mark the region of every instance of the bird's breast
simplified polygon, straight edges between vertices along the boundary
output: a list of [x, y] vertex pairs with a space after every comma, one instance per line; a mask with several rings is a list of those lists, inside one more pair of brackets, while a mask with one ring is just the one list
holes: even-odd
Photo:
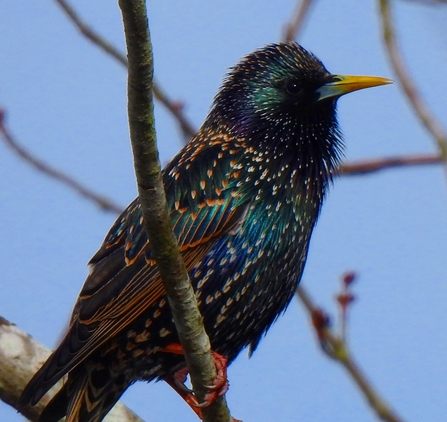
[[249, 345], [255, 345], [277, 317], [286, 307], [293, 296], [304, 266], [312, 225], [303, 224], [294, 214], [294, 203], [284, 204], [278, 207], [273, 204], [262, 204], [263, 209], [255, 199], [249, 209], [244, 222], [236, 234], [224, 237], [191, 272], [191, 279], [196, 288], [196, 294], [199, 304], [212, 345], [218, 345], [218, 352], [227, 356], [230, 360], [237, 355], [242, 348]]

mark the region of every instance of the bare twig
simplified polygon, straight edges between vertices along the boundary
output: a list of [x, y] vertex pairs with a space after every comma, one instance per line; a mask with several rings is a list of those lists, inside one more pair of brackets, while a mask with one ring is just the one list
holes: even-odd
[[340, 315], [340, 336], [342, 341], [345, 342], [347, 341], [348, 313], [352, 303], [355, 299], [355, 297], [351, 290], [351, 287], [354, 282], [356, 278], [356, 273], [352, 272], [347, 272], [342, 278], [342, 287], [340, 293], [335, 297], [339, 305]]
[[64, 184], [85, 198], [93, 202], [103, 210], [117, 214], [121, 212], [123, 208], [101, 195], [85, 187], [70, 176], [55, 168], [45, 163], [33, 155], [16, 140], [6, 127], [4, 120], [4, 110], [0, 109], [0, 134], [4, 140], [7, 146], [11, 148], [17, 155], [33, 167], [44, 174]]
[[[144, 228], [150, 240], [151, 249], [163, 280], [193, 386], [198, 399], [202, 402], [216, 378], [216, 368], [210, 351], [211, 347], [203, 323], [185, 265], [183, 261], [172, 229], [161, 175], [155, 136], [152, 96], [152, 81], [153, 67], [152, 52], [145, 0], [119, 0], [119, 5], [122, 11], [128, 58], [128, 107], [130, 135], [139, 194], [144, 220]], [[230, 415], [224, 397], [219, 397], [214, 403], [202, 409], [204, 421], [212, 422], [230, 422]]]
[[[127, 61], [126, 56], [122, 53], [114, 46], [106, 40], [84, 22], [71, 5], [65, 0], [55, 0], [57, 4], [61, 7], [71, 21], [85, 37], [124, 66], [127, 67]], [[179, 105], [179, 102], [172, 101], [158, 84], [154, 82], [153, 92], [156, 99], [165, 106], [176, 120], [186, 140], [188, 140], [195, 135], [196, 131], [192, 124], [188, 120], [182, 111], [182, 106]]]
[[68, 17], [72, 22], [85, 37], [98, 46], [105, 52], [111, 56], [119, 62], [126, 67], [127, 65], [127, 60], [124, 54], [117, 50], [113, 45], [103, 38], [87, 25], [80, 17], [71, 5], [67, 1], [63, 0], [55, 0], [57, 4], [61, 7]]
[[[0, 399], [14, 408], [23, 389], [29, 380], [48, 358], [50, 350], [40, 344], [13, 324], [1, 317], [0, 318]], [[103, 422], [144, 422], [121, 403], [117, 403]], [[23, 415], [35, 422], [45, 406], [59, 389], [64, 381], [61, 381], [49, 390], [49, 391], [36, 406], [28, 406], [23, 411]]]
[[401, 85], [403, 90], [413, 109], [421, 122], [434, 139], [440, 151], [443, 161], [447, 163], [447, 134], [440, 122], [436, 118], [422, 98], [422, 97], [416, 86], [415, 82], [411, 77], [406, 67], [401, 53], [397, 45], [396, 32], [391, 14], [391, 8], [388, 0], [379, 0], [383, 37], [390, 61], [398, 80]]
[[370, 406], [380, 419], [387, 422], [404, 422], [389, 406], [372, 386], [370, 382], [363, 373], [352, 357], [348, 348], [342, 337], [335, 334], [329, 324], [329, 319], [326, 313], [316, 306], [302, 286], [299, 286], [297, 290], [297, 296], [308, 312], [310, 316], [322, 349], [327, 356], [339, 362], [343, 365], [363, 394], [367, 400]]
[[345, 176], [354, 176], [363, 175], [379, 171], [380, 170], [389, 169], [399, 167], [419, 166], [424, 165], [439, 164], [443, 162], [441, 155], [415, 155], [413, 156], [403, 156], [373, 159], [356, 162], [348, 162], [341, 165], [339, 169], [339, 174]]
[[310, 11], [310, 7], [313, 5], [313, 0], [300, 0], [297, 4], [295, 13], [290, 20], [285, 26], [283, 39], [286, 41], [292, 41], [297, 39], [299, 32], [303, 29], [303, 24]]
[[184, 138], [185, 143], [195, 135], [196, 130], [188, 120], [182, 112], [184, 106], [181, 102], [177, 101], [178, 102], [172, 101], [162, 89], [158, 83], [154, 83], [153, 87], [153, 91], [155, 98], [169, 110], [171, 114], [176, 120], [180, 128]]

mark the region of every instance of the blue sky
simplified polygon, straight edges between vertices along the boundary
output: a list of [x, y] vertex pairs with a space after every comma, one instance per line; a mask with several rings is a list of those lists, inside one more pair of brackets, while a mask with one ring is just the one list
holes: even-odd
[[[443, 327], [447, 316], [447, 209], [446, 172], [439, 166], [384, 171], [374, 175], [336, 179], [313, 236], [308, 262], [302, 281], [316, 301], [336, 316], [334, 300], [341, 274], [350, 269], [359, 273], [349, 325], [351, 352], [378, 389], [406, 421], [446, 421], [447, 413], [445, 395], [447, 332]], [[36, 155], [125, 206], [136, 194], [126, 115], [126, 75], [121, 66], [82, 39], [53, 2], [22, 2], [4, 0], [0, 6], [0, 105], [7, 110], [8, 127]], [[13, 322], [50, 348], [55, 346], [87, 273], [86, 263], [99, 246], [115, 217], [101, 211], [64, 187], [33, 171], [0, 143], [0, 253], [2, 260], [0, 315]], [[295, 8], [295, 1], [246, 1], [206, 2], [166, 0], [148, 3], [157, 78], [171, 97], [185, 101], [187, 115], [198, 128], [227, 69], [252, 49], [280, 40], [285, 22]], [[230, 388], [227, 396], [233, 416], [249, 421], [372, 421], [376, 419], [344, 371], [320, 353], [303, 309], [295, 300], [268, 334], [250, 361], [244, 351], [229, 370]], [[339, 117], [347, 147], [347, 161], [403, 154], [434, 153], [433, 141], [417, 123], [397, 84], [350, 94], [339, 101]], [[320, 0], [315, 7], [299, 42], [318, 56], [333, 73], [393, 76], [381, 44], [375, 2]], [[400, 1], [395, 10], [403, 49], [410, 69], [430, 105], [447, 126], [445, 111], [447, 58], [445, 29], [447, 10]], [[137, 383], [124, 395], [124, 401], [145, 421], [196, 421], [195, 415], [167, 385]], [[72, 2], [86, 20], [123, 50], [122, 21], [116, 1]], [[156, 121], [161, 160], [166, 163], [181, 146], [179, 133], [171, 117], [156, 104]], [[5, 405], [0, 403], [0, 421], [23, 420]]]

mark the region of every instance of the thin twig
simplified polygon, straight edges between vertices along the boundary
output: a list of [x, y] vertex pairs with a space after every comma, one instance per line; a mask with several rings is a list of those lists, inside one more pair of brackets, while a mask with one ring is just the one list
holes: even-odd
[[439, 155], [424, 155], [404, 156], [390, 157], [354, 162], [348, 162], [341, 165], [339, 169], [339, 174], [345, 176], [355, 176], [368, 174], [382, 170], [400, 167], [420, 166], [423, 165], [439, 164], [443, 162], [442, 157]]
[[103, 38], [87, 25], [80, 17], [71, 5], [67, 1], [63, 0], [55, 0], [57, 4], [61, 7], [68, 17], [72, 22], [84, 36], [98, 46], [105, 52], [110, 55], [124, 66], [127, 67], [127, 60], [124, 54], [117, 50], [113, 45]]
[[123, 208], [116, 204], [111, 200], [89, 189], [81, 184], [70, 176], [55, 168], [45, 163], [33, 155], [15, 139], [6, 126], [4, 120], [4, 110], [0, 109], [0, 134], [8, 147], [12, 150], [21, 158], [34, 168], [47, 176], [52, 178], [72, 189], [85, 198], [93, 202], [104, 211], [111, 212], [117, 214], [121, 212]]
[[[61, 7], [67, 16], [71, 21], [85, 37], [101, 49], [116, 60], [122, 65], [127, 67], [127, 61], [126, 56], [84, 22], [79, 15], [69, 3], [65, 0], [55, 0], [57, 4]], [[186, 140], [188, 140], [195, 135], [196, 131], [192, 124], [188, 120], [182, 111], [182, 105], [178, 102], [172, 101], [158, 84], [154, 82], [153, 92], [156, 99], [165, 106], [176, 120]]]
[[331, 358], [341, 363], [345, 368], [364, 395], [370, 406], [381, 420], [388, 422], [403, 422], [403, 419], [394, 412], [373, 387], [362, 371], [352, 357], [347, 345], [342, 338], [334, 333], [329, 324], [329, 319], [326, 313], [316, 306], [302, 286], [299, 286], [297, 290], [297, 296], [309, 314], [324, 353]]
[[440, 122], [434, 115], [424, 101], [406, 67], [401, 53], [397, 45], [396, 32], [391, 14], [391, 8], [388, 0], [379, 0], [383, 37], [390, 61], [398, 80], [400, 83], [404, 92], [412, 107], [421, 122], [435, 140], [444, 161], [447, 163], [447, 134]]
[[[150, 241], [151, 251], [155, 258], [168, 298], [173, 317], [185, 357], [194, 391], [199, 401], [203, 402], [216, 378], [216, 368], [210, 351], [211, 347], [203, 323], [185, 265], [179, 251], [177, 241], [173, 233], [161, 175], [155, 136], [152, 95], [152, 85], [153, 63], [152, 52], [145, 0], [119, 0], [119, 5], [122, 11], [128, 58], [128, 105], [129, 123], [135, 170], [141, 206], [144, 219], [144, 227]], [[230, 415], [224, 397], [219, 397], [214, 403], [202, 409], [203, 420], [209, 422], [230, 422]]]
[[185, 143], [189, 141], [196, 133], [196, 130], [188, 120], [182, 112], [182, 110], [184, 107], [183, 103], [177, 101], [172, 101], [162, 89], [158, 83], [154, 83], [153, 88], [153, 92], [156, 99], [168, 109], [171, 114], [176, 120], [180, 128], [184, 138]]
[[292, 41], [297, 39], [300, 31], [302, 30], [304, 22], [310, 11], [310, 7], [313, 5], [313, 0], [300, 0], [297, 4], [295, 13], [292, 17], [289, 22], [286, 23], [284, 31], [284, 35], [283, 39], [286, 41]]
[[351, 289], [352, 285], [357, 277], [356, 272], [350, 271], [345, 274], [342, 278], [342, 282], [341, 291], [337, 294], [336, 299], [338, 303], [339, 307], [340, 317], [340, 337], [343, 342], [347, 342], [348, 315], [349, 310], [350, 311], [352, 302], [356, 299]]

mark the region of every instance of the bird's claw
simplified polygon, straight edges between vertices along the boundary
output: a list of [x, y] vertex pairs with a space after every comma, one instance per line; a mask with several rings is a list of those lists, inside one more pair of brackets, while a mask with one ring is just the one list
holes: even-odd
[[217, 374], [212, 386], [205, 386], [209, 391], [205, 396], [205, 400], [201, 403], [196, 404], [195, 407], [201, 408], [205, 408], [211, 404], [219, 397], [223, 396], [227, 392], [229, 387], [229, 383], [227, 377], [227, 364], [228, 360], [223, 356], [217, 353], [212, 351], [211, 353], [213, 357], [216, 368]]
[[[193, 391], [188, 388], [184, 385], [188, 372], [188, 368], [186, 367], [179, 370], [173, 374], [165, 378], [165, 380], [188, 404], [193, 409], [200, 419], [202, 419], [201, 409], [209, 406], [218, 398], [224, 395], [227, 391], [229, 387], [229, 383], [227, 377], [227, 367], [228, 359], [216, 352], [212, 351], [211, 352], [216, 368], [216, 377], [211, 386], [205, 386], [209, 391], [205, 396], [203, 402], [199, 403], [198, 400]], [[179, 354], [184, 354], [180, 344], [174, 343], [161, 350], [164, 352]]]

